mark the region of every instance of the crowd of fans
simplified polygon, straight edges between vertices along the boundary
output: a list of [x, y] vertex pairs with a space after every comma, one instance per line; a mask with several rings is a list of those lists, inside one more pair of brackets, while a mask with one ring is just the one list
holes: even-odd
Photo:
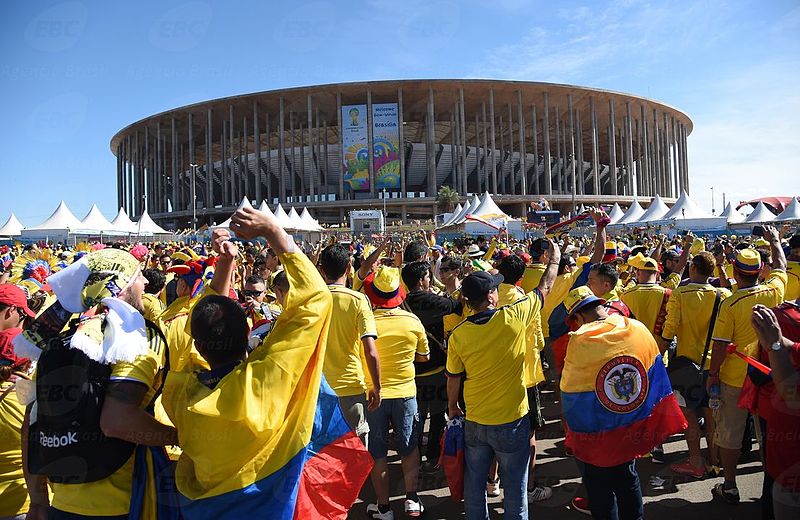
[[[635, 461], [643, 456], [664, 463], [663, 441], [684, 432], [687, 458], [670, 466], [674, 473], [708, 481], [711, 497], [730, 505], [738, 504], [737, 469], [743, 446], [756, 436], [764, 470], [763, 518], [800, 519], [800, 232], [765, 226], [760, 237], [608, 233], [605, 213], [592, 209], [593, 236], [551, 236], [518, 240], [504, 234], [442, 242], [429, 232], [364, 237], [339, 234], [296, 243], [270, 216], [245, 208], [233, 216], [230, 231], [217, 229], [208, 244], [13, 245], [0, 248], [0, 518], [38, 518], [231, 517], [268, 508], [274, 518], [293, 517], [299, 505], [280, 513], [260, 484], [314, 440], [315, 406], [329, 386], [343, 418], [368, 462], [369, 478], [376, 502], [364, 505], [367, 518], [387, 520], [400, 513], [416, 518], [425, 512], [420, 475], [440, 473], [440, 444], [448, 418], [465, 417], [464, 510], [468, 519], [488, 518], [487, 498], [503, 495], [505, 518], [529, 518], [529, 505], [550, 499], [554, 491], [536, 479], [536, 432], [545, 426], [543, 388], [551, 388], [566, 437], [565, 456], [574, 457], [585, 483], [570, 506], [598, 518], [642, 519], [645, 510]], [[52, 368], [53, 339], [87, 355], [91, 365], [105, 368], [97, 422], [104, 438], [124, 440], [131, 450], [98, 478], [86, 478], [103, 460], [73, 460], [64, 477], [38, 459], [38, 449], [71, 442], [68, 435], [51, 441], [43, 429], [52, 411], [44, 380], [70, 378]], [[401, 504], [390, 503], [389, 450], [400, 456], [405, 496]], [[174, 474], [175, 494], [159, 487], [165, 474]], [[231, 498], [220, 507], [213, 497]]]

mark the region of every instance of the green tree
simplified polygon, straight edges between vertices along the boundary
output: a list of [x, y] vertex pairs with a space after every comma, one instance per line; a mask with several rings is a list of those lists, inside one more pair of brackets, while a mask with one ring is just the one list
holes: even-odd
[[452, 212], [453, 208], [458, 204], [460, 196], [458, 192], [449, 186], [443, 185], [439, 190], [437, 196], [437, 204], [441, 212], [444, 213]]

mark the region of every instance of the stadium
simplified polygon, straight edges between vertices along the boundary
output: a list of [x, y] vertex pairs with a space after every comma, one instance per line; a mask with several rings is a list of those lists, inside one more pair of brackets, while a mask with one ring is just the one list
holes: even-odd
[[465, 202], [470, 194], [489, 192], [500, 208], [510, 215], [524, 216], [529, 203], [544, 197], [553, 208], [568, 212], [577, 204], [614, 203], [626, 204], [658, 195], [669, 204], [689, 189], [687, 139], [693, 124], [686, 114], [665, 104], [639, 96], [577, 86], [533, 82], [486, 80], [401, 80], [318, 85], [233, 96], [181, 107], [145, 118], [120, 130], [111, 140], [111, 149], [117, 159], [117, 203], [134, 219], [146, 212], [159, 224], [175, 229], [218, 223], [228, 218], [245, 196], [255, 204], [307, 207], [320, 223], [342, 223], [351, 209], [383, 209], [390, 220], [429, 219], [443, 210], [437, 203], [437, 193], [442, 186], [451, 186]]

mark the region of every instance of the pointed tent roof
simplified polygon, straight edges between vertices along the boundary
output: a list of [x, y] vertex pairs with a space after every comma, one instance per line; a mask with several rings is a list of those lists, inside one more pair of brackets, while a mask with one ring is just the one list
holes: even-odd
[[728, 202], [724, 210], [719, 216], [726, 218], [728, 224], [733, 224], [740, 223], [744, 222], [746, 218], [738, 209], [734, 208], [731, 202]]
[[120, 207], [117, 216], [111, 221], [112, 227], [115, 230], [123, 232], [136, 232], [137, 228], [136, 224], [129, 218], [124, 208]]
[[0, 229], [0, 236], [19, 236], [24, 226], [21, 223], [17, 218], [13, 212], [8, 219], [3, 225]]
[[312, 217], [307, 208], [304, 207], [300, 215], [300, 220], [306, 230], [315, 231], [320, 229], [319, 223]]
[[775, 221], [787, 221], [800, 220], [800, 201], [796, 198], [793, 197], [790, 203], [786, 206], [784, 210], [781, 214], [776, 217]]
[[444, 227], [450, 224], [453, 219], [463, 210], [463, 207], [460, 202], [459, 202], [456, 207], [452, 211], [447, 219], [443, 221], [442, 227]]
[[467, 214], [472, 214], [475, 209], [480, 205], [480, 200], [476, 193], [467, 205], [465, 202], [465, 205], [461, 212], [451, 221], [449, 225], [455, 225], [463, 223]]
[[85, 229], [97, 230], [105, 232], [115, 230], [114, 225], [106, 219], [97, 206], [94, 203], [90, 210], [82, 220], [82, 224]]
[[663, 219], [666, 214], [670, 211], [669, 207], [664, 203], [660, 195], [656, 195], [652, 200], [650, 205], [643, 215], [639, 219], [634, 222], [639, 223], [645, 223]]
[[664, 220], [669, 219], [687, 219], [712, 218], [712, 215], [709, 214], [701, 208], [691, 199], [685, 191], [682, 192], [676, 203], [668, 213], [662, 217]]
[[610, 224], [614, 224], [618, 222], [624, 215], [624, 213], [620, 207], [618, 203], [615, 203], [610, 212], [608, 216], [611, 220]]
[[638, 202], [635, 200], [631, 205], [623, 216], [614, 224], [628, 224], [636, 222], [643, 214], [644, 216], [645, 211]]
[[578, 214], [581, 214], [587, 211], [587, 210], [584, 204], [581, 204], [577, 211]]
[[[248, 198], [245, 196], [237, 207], [237, 210], [245, 207], [249, 208], [253, 208]], [[231, 219], [233, 215], [220, 224], [211, 227], [212, 229], [219, 228], [229, 228], [231, 223]]]
[[301, 221], [300, 216], [292, 205], [288, 214], [290, 224], [289, 228], [299, 230], [304, 230], [303, 224]]
[[258, 209], [260, 211], [271, 216], [274, 216], [273, 212], [270, 209], [266, 201], [262, 201]]
[[767, 222], [775, 220], [776, 216], [765, 206], [764, 202], [759, 202], [754, 211], [745, 219], [744, 223], [752, 223]]
[[290, 220], [288, 216], [280, 203], [279, 203], [275, 211], [274, 215], [278, 221], [282, 228], [289, 228], [291, 225]]
[[168, 234], [169, 232], [165, 230], [153, 221], [146, 209], [141, 216], [136, 225], [137, 230], [135, 232], [139, 233]]
[[83, 225], [69, 209], [63, 200], [62, 200], [59, 205], [49, 218], [37, 226], [25, 229], [33, 230], [56, 229], [83, 229]]
[[495, 219], [507, 219], [511, 218], [499, 208], [493, 200], [488, 190], [483, 196], [478, 207], [474, 208], [469, 214], [488, 220]]

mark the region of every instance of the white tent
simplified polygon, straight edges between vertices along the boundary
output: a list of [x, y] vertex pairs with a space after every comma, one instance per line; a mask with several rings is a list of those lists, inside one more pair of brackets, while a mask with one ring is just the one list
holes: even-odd
[[282, 228], [286, 229], [291, 227], [290, 220], [288, 216], [280, 203], [279, 203], [275, 211], [274, 215], [278, 221]]
[[449, 225], [454, 218], [463, 210], [463, 206], [459, 202], [451, 213], [445, 214], [446, 216], [442, 223], [442, 227]]
[[106, 233], [116, 231], [114, 225], [106, 219], [106, 218], [94, 203], [90, 210], [82, 220], [82, 226], [87, 229], [96, 230]]
[[476, 208], [480, 205], [480, 200], [476, 193], [467, 205], [466, 202], [460, 213], [453, 218], [447, 226], [461, 224], [464, 222], [466, 214], [472, 214]]
[[624, 215], [624, 213], [620, 207], [618, 203], [615, 203], [608, 215], [611, 220], [610, 224], [616, 224]]
[[[226, 228], [226, 229], [230, 228], [231, 221], [232, 215], [228, 219], [220, 224], [215, 225], [210, 227], [209, 229]], [[237, 210], [245, 207], [249, 208], [253, 208], [248, 198], [245, 196], [237, 207]]]
[[659, 195], [657, 195], [652, 200], [650, 205], [641, 217], [634, 222], [639, 223], [647, 223], [663, 219], [666, 214], [670, 211], [668, 206], [663, 201]]
[[0, 236], [8, 236], [8, 237], [21, 235], [24, 226], [21, 223], [17, 218], [13, 212], [8, 219], [2, 227], [0, 227]]
[[676, 203], [661, 219], [688, 219], [711, 218], [713, 216], [709, 214], [701, 208], [691, 199], [685, 191], [682, 192]]
[[763, 202], [759, 202], [754, 211], [745, 219], [744, 223], [754, 223], [769, 222], [775, 220], [776, 216], [767, 208]]
[[[780, 214], [776, 217], [775, 221], [793, 221], [800, 220], [800, 201], [794, 196], [791, 201]], [[0, 231], [0, 236], [2, 233]]]
[[169, 232], [165, 230], [153, 221], [146, 209], [140, 217], [136, 225], [136, 232], [139, 234], [169, 234]]
[[133, 233], [137, 231], [137, 227], [135, 223], [129, 218], [124, 208], [120, 207], [117, 216], [111, 221], [112, 229], [117, 231], [124, 232], [128, 232]]
[[623, 216], [614, 224], [620, 225], [633, 223], [637, 221], [645, 212], [645, 211], [638, 202], [639, 201], [634, 201]]
[[587, 210], [584, 204], [581, 204], [577, 211], [577, 214], [582, 214], [586, 212]]
[[509, 215], [505, 214], [496, 204], [493, 200], [488, 190], [483, 196], [478, 206], [468, 213], [473, 216], [479, 217], [485, 220], [506, 220], [510, 218]]
[[270, 209], [266, 201], [262, 201], [258, 209], [261, 212], [266, 214], [270, 216], [274, 216], [274, 215]]
[[300, 215], [300, 219], [304, 229], [311, 231], [317, 231], [321, 229], [321, 227], [317, 221], [312, 217], [307, 208], [304, 207]]
[[720, 216], [726, 218], [726, 222], [729, 224], [736, 224], [744, 222], [746, 218], [739, 210], [733, 207], [731, 202], [728, 202], [726, 206]]
[[59, 205], [49, 218], [37, 226], [26, 228], [28, 230], [60, 230], [83, 229], [84, 227], [80, 220], [77, 219], [67, 206], [64, 201], [61, 201]]
[[288, 213], [289, 223], [290, 221], [289, 229], [300, 230], [304, 230], [303, 224], [299, 215], [294, 207], [291, 207]]

